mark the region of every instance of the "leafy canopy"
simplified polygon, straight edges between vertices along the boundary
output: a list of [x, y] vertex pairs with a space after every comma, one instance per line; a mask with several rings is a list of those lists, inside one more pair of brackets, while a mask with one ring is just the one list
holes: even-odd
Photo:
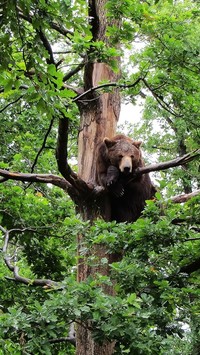
[[[195, 197], [183, 205], [164, 202], [158, 193], [156, 203], [149, 201], [143, 216], [133, 224], [123, 224], [107, 223], [99, 219], [92, 226], [75, 215], [74, 206], [68, 196], [56, 186], [5, 181], [0, 186], [1, 205], [0, 218], [2, 227], [10, 233], [10, 241], [7, 253], [17, 259], [16, 263], [22, 275], [32, 280], [36, 278], [48, 278], [58, 282], [52, 289], [37, 288], [32, 285], [26, 286], [10, 280], [13, 276], [2, 259], [0, 270], [1, 309], [0, 314], [0, 354], [42, 353], [47, 354], [74, 354], [74, 348], [70, 342], [55, 343], [54, 340], [68, 336], [71, 323], [78, 319], [91, 322], [95, 339], [100, 342], [104, 339], [116, 340], [116, 354], [198, 354], [199, 342], [199, 268], [192, 269], [194, 260], [199, 261], [199, 198]], [[13, 171], [58, 174], [55, 156], [58, 118], [69, 117], [69, 133], [68, 154], [72, 164], [77, 155], [77, 146], [76, 142], [80, 115], [75, 100], [83, 85], [83, 67], [89, 61], [105, 61], [116, 71], [119, 67], [115, 57], [120, 54], [122, 58], [122, 78], [119, 83], [125, 86], [142, 78], [135, 86], [121, 89], [123, 100], [135, 103], [138, 98], [144, 103], [143, 116], [138, 125], [126, 124], [124, 128], [137, 139], [143, 138], [147, 161], [166, 160], [199, 147], [199, 36], [200, 28], [198, 3], [190, 1], [119, 1], [109, 0], [107, 4], [108, 18], [121, 18], [121, 27], [107, 26], [107, 35], [113, 44], [109, 49], [105, 41], [94, 41], [88, 17], [86, 1], [15, 1], [9, 0], [0, 12], [1, 30], [0, 94], [1, 134], [0, 139], [1, 167]], [[88, 250], [100, 244], [106, 245], [109, 253], [124, 251], [122, 260], [112, 264], [110, 277], [98, 274], [94, 280], [91, 276], [85, 282], [77, 283], [76, 274], [77, 257], [76, 252], [76, 235], [84, 232], [85, 242], [81, 250], [81, 256], [86, 255]], [[155, 175], [166, 197], [199, 188], [199, 164], [195, 160], [184, 169], [178, 168]], [[93, 255], [87, 262], [92, 265], [105, 265], [108, 261], [106, 256], [100, 260]], [[115, 279], [116, 297], [108, 296], [104, 291]], [[0, 236], [2, 249], [5, 242], [5, 234], [1, 229]], [[119, 39], [121, 43], [121, 49], [115, 47]]]

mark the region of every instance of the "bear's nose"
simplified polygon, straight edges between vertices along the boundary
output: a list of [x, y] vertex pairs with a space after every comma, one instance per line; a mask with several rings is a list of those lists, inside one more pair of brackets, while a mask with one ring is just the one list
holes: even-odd
[[127, 174], [130, 172], [130, 168], [131, 167], [127, 166], [125, 167], [124, 168], [124, 173]]

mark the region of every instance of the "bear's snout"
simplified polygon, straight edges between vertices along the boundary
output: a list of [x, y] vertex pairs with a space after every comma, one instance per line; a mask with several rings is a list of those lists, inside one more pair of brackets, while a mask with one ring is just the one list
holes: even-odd
[[132, 171], [129, 169], [132, 169], [128, 166], [124, 167], [123, 173], [124, 172], [126, 174], [127, 174]]
[[121, 161], [119, 165], [119, 169], [122, 173], [127, 174], [131, 173], [132, 171], [132, 161], [131, 157], [125, 156], [124, 156]]

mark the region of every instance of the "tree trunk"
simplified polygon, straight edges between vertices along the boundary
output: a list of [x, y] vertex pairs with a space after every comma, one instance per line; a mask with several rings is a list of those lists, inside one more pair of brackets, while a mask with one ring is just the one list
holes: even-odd
[[[118, 89], [115, 89], [113, 93], [105, 93], [100, 95], [96, 94], [86, 98], [86, 104], [81, 106], [81, 123], [78, 142], [78, 158], [79, 176], [87, 182], [94, 182], [95, 178], [96, 154], [97, 147], [104, 137], [112, 137], [115, 133], [120, 110], [120, 98]], [[87, 66], [86, 70], [87, 80], [90, 75], [91, 77], [91, 82], [90, 87], [96, 86], [104, 80], [115, 81], [118, 79], [118, 75], [114, 74], [106, 64], [102, 63], [95, 63]], [[86, 84], [86, 89], [89, 87]]]
[[[81, 114], [82, 122], [79, 137], [79, 160], [79, 176], [87, 182], [91, 182], [95, 183], [96, 157], [96, 153], [98, 145], [102, 141], [105, 136], [112, 137], [116, 131], [116, 126], [120, 110], [120, 100], [118, 91], [116, 90], [112, 93], [104, 93], [95, 100], [88, 103], [86, 107], [81, 109]], [[91, 333], [86, 327], [79, 326], [77, 330], [77, 355], [109, 355], [113, 354], [114, 347], [114, 343], [109, 343], [105, 342], [101, 345], [94, 342], [92, 338]], [[109, 275], [109, 265], [112, 261], [112, 255], [106, 254], [105, 246], [98, 245], [91, 253], [95, 254], [98, 257], [99, 261], [106, 256], [109, 260], [107, 266], [92, 267], [87, 265], [87, 255], [84, 259], [79, 259], [78, 276], [78, 280], [81, 281], [85, 280], [89, 275], [95, 277], [96, 272], [100, 273], [104, 275]], [[106, 64], [100, 63], [95, 63], [93, 67], [92, 85], [95, 86], [104, 79], [112, 81], [117, 79], [116, 77]], [[90, 203], [90, 206], [82, 205], [81, 207], [83, 219], [93, 221], [99, 216], [99, 212], [102, 216], [108, 215], [107, 209], [109, 208], [108, 201], [105, 196], [104, 204], [101, 203], [100, 212], [98, 210], [98, 205], [93, 208], [94, 204]], [[103, 290], [109, 294], [114, 295], [113, 286]], [[84, 238], [84, 236], [79, 236], [79, 247], [80, 249]]]
[[[106, 136], [111, 138], [116, 132], [116, 127], [120, 111], [120, 98], [118, 89], [114, 89], [113, 92], [101, 93], [93, 92], [84, 97], [82, 102], [78, 102], [81, 114], [81, 122], [78, 140], [78, 173], [79, 177], [89, 183], [95, 184], [96, 163], [98, 146]], [[77, 331], [77, 346], [76, 355], [109, 355], [113, 354], [115, 343], [102, 340], [102, 344], [96, 343], [92, 337], [92, 333], [89, 329], [93, 325], [88, 323], [87, 325], [79, 325]], [[94, 277], [97, 272], [105, 275], [109, 275], [109, 265], [113, 260], [114, 256], [107, 253], [104, 245], [96, 245], [90, 253], [96, 256], [100, 262], [105, 256], [108, 260], [108, 264], [101, 264], [96, 262], [94, 267], [87, 264], [87, 258], [89, 255], [79, 258], [78, 273], [78, 278], [79, 282], [86, 280], [88, 276]], [[114, 73], [107, 64], [98, 62], [92, 63], [89, 61], [85, 68], [84, 81], [85, 91], [98, 85], [105, 80], [112, 82], [118, 80], [119, 74]], [[89, 1], [89, 15], [92, 19], [92, 26], [93, 40], [100, 40], [108, 44], [108, 40], [105, 36], [107, 22], [104, 6], [107, 0], [100, 0], [92, 1]], [[108, 201], [105, 195], [104, 203], [98, 206], [98, 200], [93, 203], [88, 201], [80, 206], [80, 211], [83, 219], [93, 222], [99, 215], [104, 217], [109, 214], [106, 210], [108, 207]], [[110, 295], [114, 295], [114, 287], [106, 286], [103, 291]], [[79, 251], [84, 240], [84, 236], [80, 235], [78, 239]]]

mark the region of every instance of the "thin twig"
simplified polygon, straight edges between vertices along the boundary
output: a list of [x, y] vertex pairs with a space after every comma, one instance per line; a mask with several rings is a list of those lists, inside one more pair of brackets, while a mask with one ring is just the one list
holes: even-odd
[[0, 114], [1, 113], [4, 111], [10, 106], [14, 104], [19, 101], [19, 100], [23, 98], [23, 95], [22, 95], [15, 100], [9, 103], [0, 110]]
[[88, 94], [103, 88], [109, 87], [124, 88], [124, 89], [133, 87], [137, 85], [142, 79], [143, 78], [138, 78], [134, 83], [130, 84], [121, 84], [116, 82], [112, 82], [99, 85], [95, 86], [91, 88], [79, 95], [75, 97], [72, 101], [75, 102], [80, 101], [80, 99]]
[[146, 80], [147, 79], [142, 78], [141, 80], [152, 94], [161, 107], [171, 114], [176, 117], [180, 117], [181, 115], [177, 113], [170, 108], [169, 107], [169, 106], [163, 99], [162, 100], [160, 96], [155, 93], [154, 89], [152, 89]]
[[[59, 25], [56, 23], [52, 21], [53, 22], [49, 22], [51, 28], [55, 30], [69, 39], [71, 39], [71, 36], [73, 36], [73, 32], [69, 30], [68, 30], [63, 26]], [[20, 18], [21, 18], [26, 21], [32, 24], [33, 20], [33, 17], [29, 14], [28, 16], [24, 15], [24, 14], [20, 8], [18, 7], [17, 7], [19, 14]]]
[[34, 169], [34, 168], [36, 165], [39, 157], [41, 153], [45, 147], [47, 139], [53, 125], [54, 119], [54, 117], [53, 117], [50, 122], [50, 124], [46, 133], [44, 137], [44, 139], [42, 145], [37, 154], [33, 164], [31, 168], [31, 173], [33, 173]]

